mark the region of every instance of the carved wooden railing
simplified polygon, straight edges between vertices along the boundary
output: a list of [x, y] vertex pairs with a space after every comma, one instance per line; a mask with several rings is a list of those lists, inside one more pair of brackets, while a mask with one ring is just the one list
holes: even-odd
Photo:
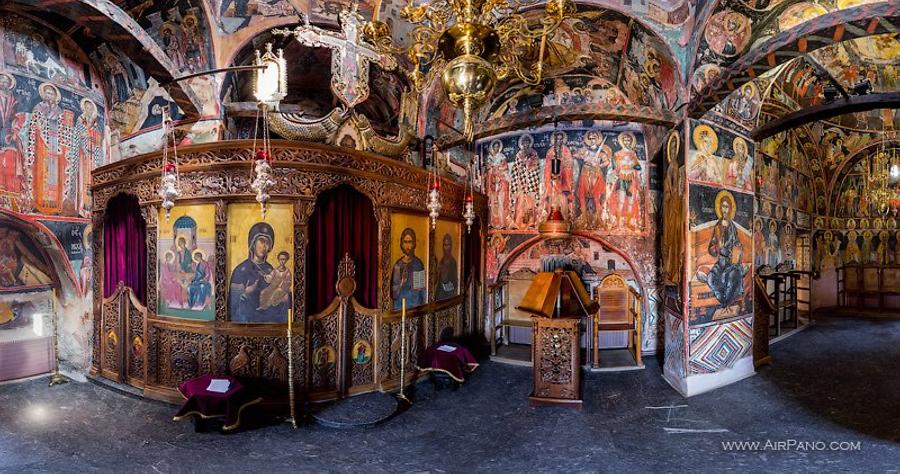
[[[432, 312], [421, 308], [407, 312], [405, 344], [401, 344], [401, 315], [392, 313], [383, 313], [377, 309], [363, 307], [353, 296], [356, 287], [354, 263], [347, 254], [339, 264], [336, 296], [323, 311], [309, 316], [310, 365], [308, 384], [310, 401], [330, 400], [378, 390], [393, 390], [399, 386], [402, 360], [407, 374], [414, 374], [418, 355], [428, 346], [439, 340], [442, 334], [460, 335], [462, 322], [462, 297], [456, 297]], [[400, 352], [403, 345], [407, 350], [404, 358]]]

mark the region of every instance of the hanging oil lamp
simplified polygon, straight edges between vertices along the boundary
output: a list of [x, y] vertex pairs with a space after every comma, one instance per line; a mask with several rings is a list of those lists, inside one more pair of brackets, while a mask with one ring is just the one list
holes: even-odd
[[440, 197], [440, 180], [437, 172], [437, 168], [435, 166], [429, 193], [427, 207], [431, 221], [431, 226], [433, 230], [436, 226], [436, 221], [439, 216], [439, 212], [441, 208]]
[[471, 180], [467, 180], [466, 190], [464, 200], [464, 211], [463, 215], [467, 228], [467, 233], [471, 233], [471, 227], [474, 222], [476, 216], [474, 210], [474, 195]]
[[[262, 217], [265, 218], [271, 190], [275, 184], [274, 175], [272, 165], [274, 158], [271, 148], [268, 118], [268, 110], [270, 106], [277, 111], [279, 102], [287, 95], [286, 63], [281, 49], [275, 54], [271, 43], [267, 43], [265, 52], [256, 51], [256, 58], [253, 65], [257, 67], [254, 86], [254, 94], [257, 100], [257, 110], [252, 149], [255, 154], [253, 158], [251, 189], [256, 193], [256, 201], [260, 204]], [[262, 140], [262, 147], [257, 149], [257, 138]], [[262, 132], [260, 138], [259, 129], [260, 117], [262, 121]]]
[[[174, 200], [180, 195], [178, 174], [177, 157], [177, 145], [175, 142], [174, 130], [172, 130], [172, 121], [169, 112], [169, 106], [163, 107], [163, 116], [162, 129], [164, 142], [161, 181], [160, 189], [158, 194], [162, 199], [161, 205], [165, 212], [165, 216], [167, 223], [169, 219], [171, 211], [175, 204]], [[169, 143], [170, 133], [172, 141], [172, 160], [169, 159]]]
[[561, 165], [560, 153], [555, 153], [553, 158], [550, 163], [551, 169], [551, 206], [546, 220], [538, 226], [538, 230], [542, 237], [549, 239], [565, 239], [571, 237], [571, 229], [570, 225], [565, 219], [561, 210], [560, 205], [563, 198], [559, 185]]
[[260, 204], [262, 216], [264, 219], [267, 209], [267, 204], [270, 197], [269, 192], [275, 183], [271, 165], [273, 160], [267, 138], [264, 131], [263, 148], [257, 150], [255, 155], [254, 178], [251, 185], [252, 190], [256, 192], [256, 201]]

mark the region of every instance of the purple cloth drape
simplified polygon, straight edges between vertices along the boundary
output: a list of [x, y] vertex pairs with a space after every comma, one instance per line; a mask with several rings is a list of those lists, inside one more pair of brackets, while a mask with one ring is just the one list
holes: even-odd
[[140, 210], [139, 202], [135, 196], [120, 194], [110, 200], [107, 206], [104, 224], [104, 297], [111, 296], [120, 281], [132, 289], [137, 297], [142, 303], [146, 303], [146, 226]]
[[307, 314], [314, 314], [326, 308], [336, 295], [335, 289], [338, 262], [348, 253], [355, 263], [357, 288], [354, 296], [364, 307], [377, 308], [377, 288], [378, 227], [372, 203], [367, 197], [347, 185], [320, 194], [314, 211], [309, 220], [309, 244], [307, 254], [306, 288]]

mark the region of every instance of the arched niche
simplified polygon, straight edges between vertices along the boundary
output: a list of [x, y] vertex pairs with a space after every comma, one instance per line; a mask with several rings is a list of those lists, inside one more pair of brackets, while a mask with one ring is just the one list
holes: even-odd
[[[601, 237], [588, 233], [573, 233], [572, 238], [562, 241], [555, 241], [536, 236], [515, 247], [500, 265], [496, 280], [491, 287], [489, 317], [494, 319], [488, 325], [491, 333], [489, 337], [493, 344], [496, 340], [496, 330], [500, 328], [498, 317], [509, 319], [509, 324], [500, 325], [505, 328], [518, 326], [530, 328], [530, 315], [515, 309], [527, 290], [534, 275], [542, 271], [553, 271], [557, 269], [576, 272], [593, 296], [594, 290], [606, 276], [615, 273], [622, 276], [631, 287], [641, 295], [643, 314], [648, 310], [647, 293], [638, 268], [627, 254]], [[498, 302], [502, 302], [504, 314], [500, 316], [497, 312]], [[504, 330], [504, 339], [508, 339], [512, 333]], [[520, 333], [512, 338], [525, 336]], [[655, 317], [647, 320], [655, 322]]]
[[147, 270], [146, 225], [137, 196], [125, 193], [120, 193], [110, 198], [106, 205], [103, 224], [103, 298], [109, 298], [117, 291], [120, 281], [134, 292], [139, 301], [146, 302], [147, 296]]
[[348, 254], [356, 266], [356, 285], [355, 298], [365, 307], [373, 308], [378, 306], [378, 223], [372, 200], [364, 194], [346, 183], [324, 191], [316, 195], [316, 203], [307, 223], [308, 231], [306, 307], [309, 314], [323, 311], [336, 296], [335, 283], [338, 279], [338, 262]]
[[55, 363], [52, 340], [53, 334], [53, 315], [66, 316], [62, 306], [68, 301], [79, 296], [75, 286], [71, 270], [53, 234], [46, 231], [40, 225], [8, 211], [0, 210], [0, 381], [26, 377], [50, 371]]

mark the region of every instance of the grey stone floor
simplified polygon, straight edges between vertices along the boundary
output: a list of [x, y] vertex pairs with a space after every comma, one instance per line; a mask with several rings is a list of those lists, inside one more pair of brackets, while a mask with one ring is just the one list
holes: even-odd
[[[418, 385], [413, 407], [376, 428], [336, 430], [309, 424], [295, 431], [283, 425], [232, 434], [194, 433], [191, 424], [170, 422], [174, 407], [133, 398], [90, 383], [72, 383], [48, 390], [45, 379], [0, 386], [0, 471], [233, 472], [333, 471], [338, 472], [473, 472], [478, 471], [543, 472], [599, 471], [603, 472], [752, 471], [898, 472], [900, 462], [900, 321], [825, 320], [773, 348], [774, 366], [736, 384], [689, 399], [682, 398], [661, 379], [658, 361], [649, 360], [645, 371], [587, 374], [584, 386], [585, 404], [583, 412], [561, 408], [530, 408], [525, 401], [531, 386], [530, 369], [485, 362], [469, 383], [457, 391], [434, 391], [429, 383]], [[755, 451], [727, 451], [722, 443], [731, 441], [786, 442], [792, 440], [815, 443], [802, 450], [772, 447]], [[859, 442], [857, 451], [830, 450], [831, 442]], [[685, 406], [668, 410], [647, 407]]]

